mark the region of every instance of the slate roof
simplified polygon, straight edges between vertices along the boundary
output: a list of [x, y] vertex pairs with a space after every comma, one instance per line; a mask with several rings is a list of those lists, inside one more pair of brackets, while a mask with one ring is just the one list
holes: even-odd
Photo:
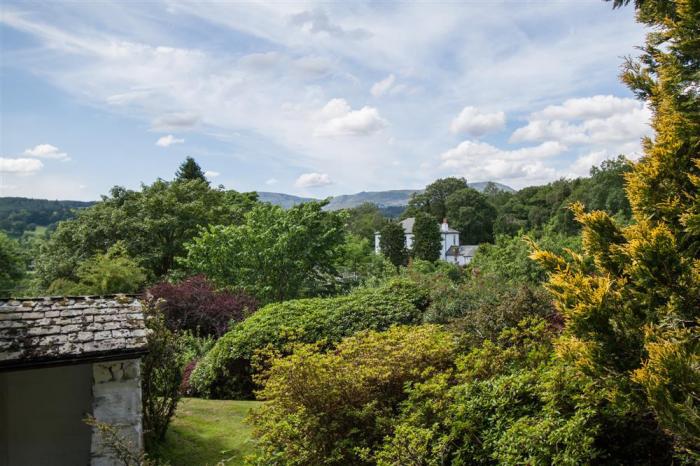
[[[413, 230], [415, 222], [415, 217], [409, 217], [398, 223], [404, 228], [405, 234], [413, 234]], [[442, 224], [439, 224], [441, 233], [459, 233], [458, 231], [450, 227], [443, 231]]]
[[106, 297], [87, 297], [49, 298], [0, 300], [0, 370], [5, 369], [74, 362], [86, 359], [102, 359], [114, 357], [136, 356], [145, 353], [147, 331], [141, 305], [138, 299], [132, 296], [118, 295]]

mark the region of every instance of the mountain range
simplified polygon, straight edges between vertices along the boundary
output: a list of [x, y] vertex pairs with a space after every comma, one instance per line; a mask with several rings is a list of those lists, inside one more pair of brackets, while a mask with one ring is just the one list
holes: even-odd
[[[413, 194], [422, 192], [424, 190], [417, 190], [405, 189], [403, 190], [370, 191], [332, 197], [327, 207], [328, 210], [336, 210], [356, 207], [364, 203], [372, 203], [383, 209], [391, 211], [397, 210], [395, 208], [407, 206], [410, 199]], [[301, 203], [311, 201], [318, 199], [271, 192], [257, 192], [261, 201], [266, 202], [286, 208], [289, 208]], [[478, 182], [476, 183], [469, 183], [469, 186], [479, 191], [483, 191], [489, 182]], [[494, 183], [496, 187], [504, 191], [511, 192], [515, 192], [512, 188], [506, 185], [498, 183]]]

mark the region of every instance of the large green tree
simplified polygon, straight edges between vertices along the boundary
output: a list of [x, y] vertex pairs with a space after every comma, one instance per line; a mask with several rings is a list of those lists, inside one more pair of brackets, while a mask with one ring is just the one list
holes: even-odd
[[352, 208], [346, 210], [347, 214], [346, 227], [349, 232], [360, 237], [372, 242], [374, 241], [374, 234], [382, 229], [382, 228], [388, 221], [382, 214], [378, 207], [372, 203], [364, 203], [356, 207]]
[[403, 218], [414, 217], [421, 211], [431, 214], [438, 221], [442, 221], [447, 215], [447, 209], [446, 202], [448, 197], [455, 192], [468, 187], [467, 182], [464, 178], [447, 177], [449, 178], [439, 179], [427, 186], [423, 192], [414, 194], [410, 199], [408, 207], [402, 215]]
[[143, 185], [139, 192], [116, 186], [94, 206], [78, 211], [75, 220], [61, 222], [50, 238], [42, 247], [36, 263], [37, 274], [42, 286], [46, 287], [58, 278], [77, 281], [76, 272], [80, 263], [100, 253], [104, 253], [113, 245], [121, 241], [128, 255], [144, 268], [151, 279], [163, 276], [172, 269], [175, 257], [184, 253], [183, 245], [198, 233], [200, 227], [212, 224], [234, 224], [242, 221], [244, 213], [251, 209], [257, 200], [254, 193], [244, 194], [212, 188], [205, 181], [195, 180], [171, 182], [159, 180], [150, 185]]
[[328, 290], [335, 280], [335, 267], [344, 241], [343, 214], [322, 210], [328, 202], [311, 202], [298, 205], [288, 210], [268, 204], [258, 204], [250, 212], [246, 213], [240, 225], [210, 226], [186, 245], [186, 255], [180, 263], [188, 272], [205, 274], [220, 286], [242, 289], [264, 301], [280, 301], [299, 297], [316, 295]]
[[440, 228], [434, 217], [424, 212], [418, 212], [415, 218], [413, 229], [414, 238], [412, 250], [412, 254], [414, 258], [432, 262], [438, 260], [440, 256], [441, 244], [441, 237]]
[[[569, 260], [538, 250], [534, 256], [553, 271], [548, 287], [556, 295], [558, 307], [567, 321], [564, 337], [557, 343], [559, 356], [589, 374], [598, 390], [611, 400], [619, 411], [640, 419], [652, 411], [656, 423], [671, 435], [678, 456], [691, 463], [700, 462], [700, 237], [700, 77], [700, 3], [696, 0], [637, 0], [637, 20], [651, 28], [639, 60], [627, 59], [622, 79], [651, 109], [654, 138], [644, 140], [645, 154], [627, 176], [627, 190], [635, 223], [622, 227], [603, 211], [585, 212], [583, 205], [575, 205], [574, 213], [583, 226], [583, 256], [574, 256]], [[628, 1], [615, 0], [615, 6], [621, 6]], [[583, 260], [591, 257], [593, 264]]]
[[460, 241], [464, 244], [479, 244], [485, 242], [491, 242], [493, 239], [493, 223], [496, 217], [496, 209], [488, 200], [486, 196], [472, 188], [464, 188], [449, 195], [446, 200], [447, 217], [451, 226], [457, 229], [460, 233]]
[[406, 265], [408, 260], [408, 252], [406, 248], [406, 239], [404, 229], [399, 223], [393, 222], [388, 222], [380, 231], [380, 249], [382, 254], [397, 268]]

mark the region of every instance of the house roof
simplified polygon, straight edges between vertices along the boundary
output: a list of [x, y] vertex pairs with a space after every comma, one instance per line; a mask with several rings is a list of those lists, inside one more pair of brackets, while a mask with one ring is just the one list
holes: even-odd
[[116, 295], [105, 297], [95, 297], [45, 298], [13, 300], [0, 300], [0, 370], [47, 365], [58, 365], [92, 360], [136, 357], [145, 353], [147, 332], [141, 305], [135, 296]]
[[[403, 227], [405, 234], [413, 234], [413, 229], [415, 222], [415, 217], [409, 217], [400, 222], [400, 225]], [[458, 234], [459, 232], [452, 228], [448, 228], [443, 230], [441, 223], [440, 226], [440, 233], [451, 233]]]
[[446, 255], [451, 256], [456, 256], [473, 257], [475, 254], [479, 246], [477, 245], [464, 245], [460, 246], [452, 246], [447, 250]]

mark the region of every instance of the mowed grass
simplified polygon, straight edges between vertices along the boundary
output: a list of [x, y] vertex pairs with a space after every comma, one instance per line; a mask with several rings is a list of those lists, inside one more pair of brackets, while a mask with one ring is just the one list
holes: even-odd
[[205, 465], [213, 466], [221, 462], [226, 465], [243, 465], [244, 457], [254, 452], [254, 443], [251, 437], [251, 426], [244, 422], [250, 410], [261, 403], [253, 401], [208, 400], [192, 398], [185, 398], [180, 401], [175, 415], [169, 426], [164, 442], [158, 449], [154, 456], [168, 462], [171, 466], [190, 465], [194, 466]]

